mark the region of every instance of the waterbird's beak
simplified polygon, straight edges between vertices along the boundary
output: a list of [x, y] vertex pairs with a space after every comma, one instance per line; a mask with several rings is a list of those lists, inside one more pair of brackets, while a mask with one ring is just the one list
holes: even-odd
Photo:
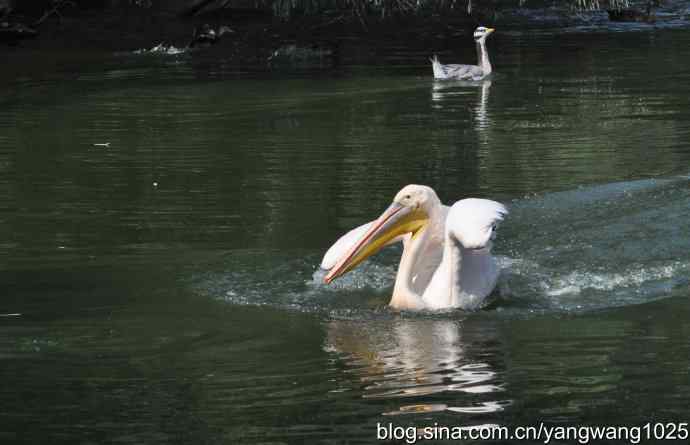
[[486, 30], [487, 35], [492, 33], [495, 32], [495, 28], [487, 28], [487, 32]]
[[406, 207], [394, 201], [379, 217], [372, 226], [357, 242], [336, 264], [329, 272], [324, 279], [325, 283], [329, 284], [335, 279], [345, 274], [354, 268], [367, 258], [377, 252], [395, 237], [409, 233], [415, 234], [428, 223], [428, 215], [418, 208]]

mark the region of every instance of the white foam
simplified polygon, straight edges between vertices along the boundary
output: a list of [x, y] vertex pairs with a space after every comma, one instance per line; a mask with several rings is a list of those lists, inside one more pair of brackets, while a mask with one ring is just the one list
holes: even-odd
[[175, 55], [185, 53], [187, 49], [181, 49], [176, 47], [172, 45], [166, 45], [161, 43], [150, 49], [143, 49], [135, 50], [133, 54], [152, 54]]
[[673, 263], [661, 266], [632, 268], [620, 273], [597, 273], [582, 271], [574, 271], [562, 277], [557, 277], [550, 282], [541, 282], [547, 296], [559, 296], [579, 294], [587, 289], [603, 291], [610, 291], [623, 288], [635, 288], [649, 282], [671, 278], [677, 276], [683, 271], [688, 271], [688, 264], [673, 261]]

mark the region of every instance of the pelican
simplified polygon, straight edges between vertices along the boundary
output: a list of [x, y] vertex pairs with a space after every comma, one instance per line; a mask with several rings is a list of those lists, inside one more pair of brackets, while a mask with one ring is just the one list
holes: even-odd
[[430, 60], [432, 64], [434, 79], [463, 79], [480, 80], [490, 75], [492, 71], [492, 68], [486, 46], [486, 38], [496, 29], [479, 26], [474, 32], [474, 39], [476, 43], [478, 60], [478, 65], [449, 64], [447, 65], [442, 65], [435, 54]]
[[[491, 242], [495, 236], [497, 226], [508, 212], [502, 204], [490, 200], [471, 198], [458, 201], [449, 209], [441, 204], [433, 190], [424, 186], [410, 185], [403, 188], [395, 197], [392, 204], [374, 221], [354, 229], [339, 240], [331, 249], [343, 250], [343, 246], [350, 245], [347, 250], [330, 269], [323, 281], [329, 283], [352, 269], [385, 246], [399, 240], [403, 241], [404, 247], [397, 274], [390, 306], [398, 310], [437, 310], [455, 308], [475, 310], [484, 306], [498, 279], [499, 270], [491, 254]], [[328, 265], [335, 253], [328, 251], [321, 266]]]
[[[410, 275], [409, 280], [396, 279], [391, 306], [404, 308], [413, 304], [415, 300], [408, 302], [408, 295], [421, 295], [442, 259], [445, 222], [449, 207], [442, 204], [434, 190], [427, 186], [412, 184], [404, 187], [396, 195], [393, 202], [406, 207], [406, 218], [401, 214], [396, 218], [397, 224], [387, 224], [385, 227], [390, 229], [389, 236], [378, 238], [369, 244], [368, 255], [360, 255], [353, 257], [346, 263], [345, 258], [367, 234], [371, 233], [381, 218], [362, 225], [345, 234], [330, 247], [324, 256], [321, 265], [322, 269], [331, 270], [325, 278], [326, 284], [353, 269], [368, 257], [385, 246], [401, 241], [403, 242], [403, 255], [397, 277], [401, 277], [403, 265]], [[336, 267], [342, 262], [342, 268], [335, 275]], [[414, 257], [409, 254], [413, 249], [415, 253]]]

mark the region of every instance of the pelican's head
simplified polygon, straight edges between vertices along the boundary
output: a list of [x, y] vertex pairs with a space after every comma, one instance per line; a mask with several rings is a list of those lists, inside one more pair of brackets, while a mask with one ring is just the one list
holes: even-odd
[[345, 255], [340, 258], [323, 280], [328, 283], [353, 269], [368, 257], [376, 253], [389, 242], [399, 236], [410, 234], [414, 237], [418, 233], [427, 225], [432, 214], [441, 207], [440, 201], [434, 190], [427, 186], [417, 185], [407, 185], [396, 194], [391, 205], [374, 221], [369, 229]]
[[498, 225], [504, 218], [508, 211], [505, 206], [497, 202], [485, 199], [470, 198], [457, 201], [450, 209], [446, 222], [446, 236], [459, 243], [466, 249], [482, 249], [489, 246], [490, 241], [494, 239]]
[[483, 26], [480, 26], [475, 29], [473, 37], [474, 37], [474, 40], [478, 42], [487, 39], [485, 38], [496, 30], [493, 28], [487, 28]]
[[393, 200], [393, 204], [397, 203], [401, 206], [420, 209], [428, 213], [441, 204], [439, 199], [434, 190], [430, 187], [422, 185], [411, 184], [402, 188], [396, 195]]

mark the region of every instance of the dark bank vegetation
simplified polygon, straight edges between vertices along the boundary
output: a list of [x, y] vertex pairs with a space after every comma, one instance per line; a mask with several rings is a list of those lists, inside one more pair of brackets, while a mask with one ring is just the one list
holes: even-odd
[[31, 37], [40, 36], [33, 45], [107, 48], [124, 50], [145, 47], [162, 42], [179, 46], [189, 45], [204, 25], [217, 31], [228, 26], [235, 40], [243, 38], [245, 46], [273, 45], [275, 41], [321, 39], [366, 34], [377, 40], [380, 36], [415, 35], [441, 34], [448, 29], [468, 31], [480, 23], [521, 26], [524, 15], [514, 11], [544, 10], [559, 11], [565, 17], [578, 14], [581, 10], [604, 9], [623, 12], [613, 13], [612, 17], [630, 17], [636, 9], [644, 11], [650, 0], [0, 0], [0, 41], [15, 43]]
[[356, 17], [362, 20], [375, 17], [382, 18], [404, 15], [423, 15], [431, 13], [462, 13], [470, 15], [476, 13], [494, 13], [506, 8], [529, 8], [560, 7], [570, 9], [619, 9], [629, 7], [633, 4], [646, 2], [633, 0], [434, 0], [0, 0], [0, 18], [12, 12], [20, 15], [34, 17], [40, 22], [53, 15], [58, 19], [64, 14], [74, 14], [80, 11], [91, 11], [98, 10], [110, 13], [120, 10], [138, 10], [155, 14], [166, 14], [189, 18], [204, 16], [222, 16], [243, 15], [268, 16], [285, 20], [299, 16], [312, 15], [338, 15]]

